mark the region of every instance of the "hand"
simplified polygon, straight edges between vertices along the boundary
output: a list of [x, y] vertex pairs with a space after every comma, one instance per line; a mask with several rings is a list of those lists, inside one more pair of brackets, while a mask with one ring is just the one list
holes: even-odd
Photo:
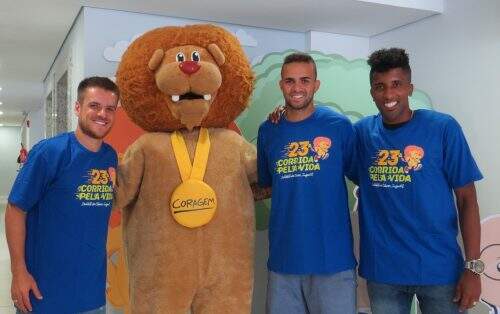
[[479, 299], [481, 292], [481, 286], [480, 275], [476, 274], [469, 270], [465, 270], [460, 279], [457, 285], [455, 295], [453, 301], [459, 303], [459, 311], [462, 312], [469, 308], [474, 307]]
[[268, 120], [270, 120], [273, 124], [277, 124], [281, 118], [285, 113], [285, 107], [283, 106], [279, 106], [275, 108], [273, 112], [268, 115]]
[[265, 188], [261, 187], [256, 183], [255, 183], [251, 185], [251, 187], [254, 197], [254, 201], [258, 201], [269, 198], [271, 197], [272, 189], [271, 187], [267, 187]]
[[42, 296], [40, 292], [34, 279], [28, 271], [24, 270], [17, 273], [13, 275], [11, 289], [11, 295], [15, 306], [23, 313], [27, 313], [32, 311], [32, 307], [29, 296], [31, 291], [37, 299], [42, 299]]

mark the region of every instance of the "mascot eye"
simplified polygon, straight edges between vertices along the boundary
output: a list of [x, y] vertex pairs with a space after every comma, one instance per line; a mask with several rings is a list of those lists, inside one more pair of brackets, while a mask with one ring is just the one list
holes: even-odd
[[193, 53], [192, 51], [192, 61], [196, 61], [196, 62], [200, 61], [201, 57], [200, 58], [200, 53], [198, 51], [194, 51]]
[[185, 57], [183, 53], [182, 52], [178, 52], [180, 53], [177, 53], [176, 58], [177, 62], [181, 62], [185, 61]]

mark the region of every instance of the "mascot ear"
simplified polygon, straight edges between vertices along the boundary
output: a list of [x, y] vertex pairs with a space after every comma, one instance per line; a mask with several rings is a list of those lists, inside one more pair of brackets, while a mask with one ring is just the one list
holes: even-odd
[[161, 49], [157, 49], [154, 53], [150, 60], [148, 64], [148, 68], [152, 71], [154, 71], [158, 68], [162, 61], [164, 56], [164, 51]]
[[217, 46], [218, 45], [213, 43], [208, 45], [208, 50], [211, 54], [219, 66], [223, 65], [225, 62], [225, 57], [223, 53], [219, 47]]

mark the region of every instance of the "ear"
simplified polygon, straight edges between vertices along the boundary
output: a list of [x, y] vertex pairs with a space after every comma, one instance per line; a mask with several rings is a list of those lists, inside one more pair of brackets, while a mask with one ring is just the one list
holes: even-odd
[[219, 47], [216, 44], [212, 43], [213, 44], [209, 44], [207, 48], [219, 66], [223, 65], [225, 62], [225, 57], [223, 53]]
[[374, 91], [373, 86], [370, 86], [370, 94], [373, 100], [375, 100], [374, 95]]
[[154, 53], [150, 60], [149, 59], [148, 67], [151, 71], [155, 71], [158, 68], [162, 61], [164, 56], [164, 51], [161, 49], [156, 49]]
[[74, 111], [77, 116], [78, 116], [80, 112], [81, 106], [80, 102], [78, 100], [75, 102]]
[[412, 95], [414, 88], [413, 84], [410, 83], [410, 87], [409, 96], [413, 96]]
[[321, 81], [320, 83], [320, 80], [316, 80], [315, 83], [315, 88], [314, 92], [317, 92], [318, 88], [319, 89]]

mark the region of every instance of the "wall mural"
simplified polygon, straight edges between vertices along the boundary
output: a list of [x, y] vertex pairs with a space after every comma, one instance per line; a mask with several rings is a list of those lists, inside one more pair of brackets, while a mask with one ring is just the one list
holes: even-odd
[[494, 215], [486, 218], [481, 221], [481, 258], [485, 264], [485, 270], [481, 280], [482, 288], [481, 301], [488, 306], [490, 314], [500, 314], [500, 215]]
[[[316, 102], [331, 107], [335, 110], [348, 116], [353, 123], [364, 117], [378, 112], [373, 103], [369, 91], [369, 67], [364, 59], [358, 59], [350, 61], [339, 55], [329, 54], [314, 51], [310, 53], [317, 63], [318, 76], [321, 81], [321, 86], [315, 96]], [[256, 145], [258, 127], [277, 106], [283, 104], [283, 97], [278, 85], [282, 62], [285, 56], [293, 52], [293, 49], [280, 52], [274, 52], [258, 58], [253, 66], [253, 70], [256, 78], [255, 87], [249, 108], [238, 117], [236, 123], [244, 137]], [[113, 213], [109, 228], [108, 253], [108, 288], [107, 292], [108, 300], [115, 308], [122, 309], [125, 313], [129, 313], [128, 302], [128, 282], [121, 240], [121, 215], [119, 211]], [[115, 125], [106, 140], [115, 147], [119, 155], [123, 154], [128, 146], [144, 132], [132, 123], [119, 107]], [[270, 205], [270, 200], [266, 200], [256, 203], [256, 227], [258, 231], [267, 230]], [[425, 92], [415, 89], [409, 103], [413, 109], [432, 109], [432, 102], [430, 98]], [[370, 313], [368, 300], [364, 280], [358, 280], [358, 299], [359, 313]], [[104, 53], [105, 58], [110, 61], [119, 62], [122, 53], [128, 46], [128, 42], [118, 42], [113, 49]], [[257, 45], [256, 40], [242, 30], [235, 32], [242, 44], [248, 46]], [[354, 186], [349, 182], [350, 207], [354, 209], [355, 199], [353, 192]], [[352, 216], [354, 234], [358, 235], [356, 211], [352, 210]], [[355, 251], [359, 251], [356, 243]], [[254, 287], [258, 289], [266, 287]]]

